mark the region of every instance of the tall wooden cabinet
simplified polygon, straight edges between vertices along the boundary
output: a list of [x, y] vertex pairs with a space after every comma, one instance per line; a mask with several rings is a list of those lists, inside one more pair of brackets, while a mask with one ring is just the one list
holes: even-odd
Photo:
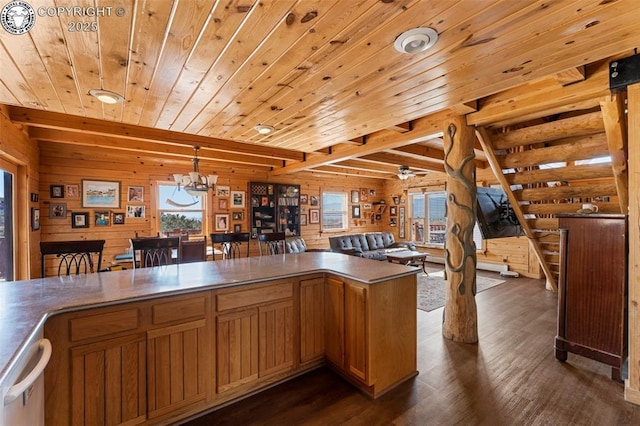
[[260, 182], [249, 182], [249, 196], [251, 204], [251, 221], [250, 225], [252, 238], [256, 238], [259, 233], [283, 232], [288, 236], [300, 235], [299, 212], [300, 189], [299, 185], [283, 184], [276, 184]]
[[557, 360], [566, 361], [568, 352], [587, 357], [612, 366], [612, 379], [620, 380], [620, 369], [626, 356], [627, 259], [627, 221], [625, 215], [614, 215], [595, 214], [591, 215], [564, 215], [558, 218], [561, 237], [558, 324], [558, 334], [555, 340], [555, 352]]

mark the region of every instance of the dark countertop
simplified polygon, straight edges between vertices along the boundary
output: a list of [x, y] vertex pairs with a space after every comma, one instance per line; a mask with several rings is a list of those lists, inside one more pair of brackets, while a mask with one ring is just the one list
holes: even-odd
[[365, 259], [336, 253], [316, 252], [203, 262], [133, 270], [117, 271], [76, 276], [48, 278], [0, 283], [0, 386], [5, 386], [5, 378], [32, 336], [40, 330], [49, 316], [64, 312], [205, 290], [255, 283], [281, 278], [304, 275], [317, 272], [328, 272], [367, 284], [373, 284], [395, 278], [419, 273], [420, 269], [386, 262]]

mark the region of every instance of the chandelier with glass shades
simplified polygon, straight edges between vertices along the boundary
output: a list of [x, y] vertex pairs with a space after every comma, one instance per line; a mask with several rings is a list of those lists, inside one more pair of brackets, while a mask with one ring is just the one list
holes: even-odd
[[188, 173], [187, 175], [183, 174], [173, 174], [173, 177], [178, 186], [178, 190], [182, 186], [187, 193], [193, 196], [198, 196], [207, 193], [210, 189], [214, 189], [219, 175], [214, 174], [204, 175], [199, 172], [199, 161], [198, 154], [199, 146], [192, 146], [195, 152], [193, 160], [193, 171]]

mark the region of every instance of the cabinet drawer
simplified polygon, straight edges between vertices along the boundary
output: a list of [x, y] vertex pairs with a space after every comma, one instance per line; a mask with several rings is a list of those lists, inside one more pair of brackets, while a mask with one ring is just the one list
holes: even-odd
[[199, 296], [181, 300], [174, 300], [163, 303], [154, 304], [152, 308], [152, 320], [153, 324], [162, 324], [170, 322], [184, 320], [199, 317], [204, 317], [206, 312], [206, 296]]
[[256, 288], [219, 294], [217, 296], [217, 310], [221, 311], [259, 304], [266, 303], [277, 300], [293, 297], [293, 282], [280, 282], [282, 283], [273, 284]]
[[102, 337], [127, 331], [137, 330], [139, 323], [138, 309], [134, 308], [124, 310], [99, 314], [77, 318], [70, 320], [70, 341], [78, 341], [90, 338]]

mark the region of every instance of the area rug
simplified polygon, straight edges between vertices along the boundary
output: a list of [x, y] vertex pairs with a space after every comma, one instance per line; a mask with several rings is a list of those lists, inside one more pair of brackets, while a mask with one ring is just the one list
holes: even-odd
[[[428, 277], [425, 273], [418, 273], [418, 308], [428, 312], [439, 308], [445, 306], [445, 290], [446, 282], [444, 278], [444, 271], [430, 272]], [[487, 277], [477, 276], [476, 282], [477, 292], [478, 293], [498, 285], [506, 281]]]

